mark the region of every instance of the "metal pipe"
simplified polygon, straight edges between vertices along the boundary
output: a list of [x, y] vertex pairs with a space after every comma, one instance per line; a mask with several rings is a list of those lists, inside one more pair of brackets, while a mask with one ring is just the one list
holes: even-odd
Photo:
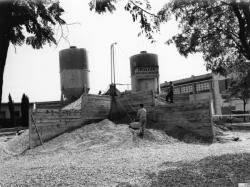
[[111, 44], [111, 49], [110, 47], [111, 53], [111, 84], [113, 84], [114, 83], [115, 85], [115, 70], [114, 55], [114, 45], [118, 43], [115, 42]]
[[[113, 71], [114, 83], [115, 85], [115, 55], [114, 57], [115, 50], [114, 52], [115, 49], [113, 45]], [[116, 44], [115, 42], [114, 44]]]
[[111, 57], [110, 55], [111, 59], [111, 85], [113, 82], [113, 68], [112, 70], [113, 67], [112, 62], [112, 58], [113, 54], [112, 53], [112, 48], [113, 44], [111, 44], [110, 53], [111, 51]]

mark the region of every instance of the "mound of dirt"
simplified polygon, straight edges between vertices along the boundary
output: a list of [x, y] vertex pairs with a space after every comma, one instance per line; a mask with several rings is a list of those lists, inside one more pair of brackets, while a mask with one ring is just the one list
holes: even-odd
[[8, 155], [5, 150], [6, 144], [1, 142], [0, 145], [0, 161], [7, 157]]
[[63, 108], [61, 109], [64, 110], [81, 110], [82, 97], [84, 96], [81, 96], [81, 97], [72, 103], [69, 104]]
[[27, 150], [29, 147], [29, 130], [25, 130], [21, 135], [17, 135], [13, 138], [8, 141], [7, 142], [5, 148], [6, 151], [11, 154], [20, 154]]
[[144, 139], [140, 139], [137, 135], [137, 131], [130, 129], [128, 125], [122, 124], [115, 124], [107, 119], [106, 119], [98, 123], [90, 124], [71, 132], [63, 134], [57, 137], [46, 143], [42, 146], [37, 147], [34, 151], [45, 152], [53, 152], [57, 150], [83, 149], [86, 150], [86, 149], [105, 148], [103, 149], [118, 147], [127, 147], [125, 148], [133, 147], [136, 140], [137, 145], [142, 145], [154, 143], [171, 143], [177, 141], [177, 140], [166, 135], [165, 132], [149, 129], [145, 131]]
[[155, 98], [155, 104], [158, 105], [166, 105], [166, 100], [165, 102], [164, 98], [158, 97], [159, 98]]

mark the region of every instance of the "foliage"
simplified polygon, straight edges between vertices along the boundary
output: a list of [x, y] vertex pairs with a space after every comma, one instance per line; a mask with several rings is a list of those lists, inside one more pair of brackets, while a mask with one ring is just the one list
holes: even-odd
[[175, 43], [180, 53], [186, 57], [190, 54], [199, 52], [203, 54], [203, 58], [207, 63], [207, 69], [223, 74], [231, 73], [232, 66], [236, 63], [239, 64], [250, 60], [250, 50], [249, 46], [250, 38], [250, 9], [249, 11], [250, 2], [241, 0], [238, 1], [234, 0], [188, 0], [190, 1], [173, 0], [172, 2], [168, 3], [163, 10], [167, 10], [173, 15], [179, 23], [180, 32], [167, 42], [170, 43]]
[[107, 11], [111, 12], [111, 13], [116, 10], [114, 3], [116, 3], [116, 0], [92, 0], [91, 2], [90, 0], [89, 7], [90, 5], [90, 10], [94, 10], [98, 13], [101, 14]]
[[25, 42], [30, 45], [34, 48], [38, 49], [47, 43], [56, 43], [54, 36], [54, 28], [53, 26], [57, 23], [62, 25], [66, 23], [61, 17], [64, 11], [59, 5], [59, 1], [55, 2], [48, 0], [17, 0], [15, 1], [7, 1], [0, 3], [1, 11], [3, 11], [0, 15], [4, 16], [0, 24], [5, 26], [5, 33], [7, 37], [8, 37], [12, 44], [17, 45], [21, 45]]
[[59, 5], [59, 1], [47, 0], [5, 0], [0, 2], [0, 67], [0, 105], [2, 98], [2, 93], [3, 77], [9, 45], [10, 41], [14, 46], [24, 44], [31, 45], [33, 48], [38, 49], [42, 48], [45, 44], [49, 44], [56, 43], [55, 34], [55, 26], [58, 25], [62, 26], [66, 23], [61, 17], [64, 11]]
[[[176, 46], [180, 54], [186, 57], [190, 54], [197, 53], [202, 53], [208, 70], [225, 75], [232, 72], [232, 67], [237, 63], [239, 64], [243, 62], [250, 61], [250, 1], [246, 0], [172, 0], [165, 5], [156, 15], [150, 13], [151, 7], [148, 1], [141, 0], [131, 1], [133, 0], [128, 0], [125, 10], [129, 11], [133, 17], [133, 21], [137, 21], [139, 17], [139, 21], [142, 30], [150, 40], [152, 38], [152, 32], [160, 30], [160, 24], [167, 22], [170, 18], [174, 17], [179, 24], [179, 32], [166, 42], [168, 44], [175, 43]], [[102, 2], [109, 6], [107, 2], [116, 2], [112, 0], [107, 0]], [[105, 11], [108, 9], [96, 10], [98, 11]], [[145, 9], [140, 7], [146, 4]]]
[[[126, 12], [127, 11], [131, 14], [133, 22], [138, 22], [140, 25], [141, 30], [138, 34], [138, 36], [144, 34], [147, 38], [151, 40], [151, 42], [155, 42], [155, 41], [153, 37], [153, 33], [159, 31], [159, 27], [160, 21], [159, 16], [150, 12], [152, 8], [149, 1], [147, 0], [128, 0], [124, 8]], [[115, 6], [116, 0], [93, 0], [89, 3], [90, 7], [90, 10], [93, 10], [98, 13], [101, 14], [108, 11], [108, 12], [112, 13], [116, 10]]]
[[9, 102], [8, 100], [8, 105], [10, 116], [11, 121], [14, 126], [15, 120], [15, 114], [14, 103], [10, 94], [9, 94], [8, 98]]
[[28, 126], [29, 122], [29, 98], [24, 94], [23, 94], [21, 102], [21, 110], [22, 122], [23, 126]]
[[[230, 93], [230, 97], [238, 98], [242, 100], [243, 102], [244, 111], [245, 113], [247, 101], [250, 99], [250, 68], [249, 64], [244, 65], [246, 66], [244, 70], [242, 69], [241, 69], [240, 73], [238, 68], [238, 70], [234, 75], [229, 88], [228, 91]], [[244, 67], [242, 64], [240, 67]]]

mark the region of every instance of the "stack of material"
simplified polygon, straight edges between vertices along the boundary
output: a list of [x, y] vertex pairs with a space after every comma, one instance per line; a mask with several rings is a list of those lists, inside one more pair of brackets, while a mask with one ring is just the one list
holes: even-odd
[[81, 110], [82, 100], [83, 94], [81, 97], [72, 103], [71, 103], [63, 108], [61, 109], [64, 110]]
[[123, 147], [134, 147], [136, 142], [136, 145], [146, 146], [157, 143], [157, 144], [162, 143], [172, 143], [178, 141], [173, 138], [166, 135], [165, 132], [157, 130], [147, 129], [145, 133], [144, 139], [140, 139], [136, 134], [135, 131], [129, 128], [128, 125], [120, 124], [116, 124], [106, 119], [98, 123], [95, 123], [87, 125], [74, 131], [69, 133], [65, 133], [57, 137], [46, 143], [42, 146], [36, 148], [31, 152], [53, 152], [63, 150], [83, 150], [101, 148], [108, 149], [106, 148]]
[[12, 139], [8, 141], [7, 142], [6, 149], [9, 153], [14, 154], [20, 154], [27, 150], [29, 147], [29, 130], [25, 130], [22, 134], [18, 135], [17, 135]]
[[9, 157], [21, 154], [26, 151], [29, 147], [29, 132], [30, 131], [26, 130], [20, 135], [17, 135], [13, 137], [13, 138], [9, 140], [3, 141], [0, 142], [0, 161], [5, 159]]

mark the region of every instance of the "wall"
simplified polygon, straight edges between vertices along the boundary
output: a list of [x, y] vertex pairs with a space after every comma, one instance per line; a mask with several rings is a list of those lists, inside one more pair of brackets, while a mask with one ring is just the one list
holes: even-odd
[[213, 131], [211, 121], [210, 103], [207, 100], [206, 102], [196, 103], [182, 104], [178, 104], [158, 106], [153, 107], [148, 113], [148, 120], [147, 127], [150, 128], [164, 130], [168, 134], [175, 137], [179, 138], [183, 138], [183, 136], [187, 134], [191, 134], [208, 142], [212, 142], [213, 138]]
[[155, 98], [154, 100], [155, 95], [153, 91], [142, 91], [140, 92], [136, 92], [124, 94], [114, 98], [112, 101], [112, 105], [109, 118], [117, 123], [129, 123], [133, 121], [136, 117], [136, 114], [140, 104], [144, 104], [144, 107], [147, 109], [152, 108], [150, 107], [155, 106]]
[[219, 82], [220, 80], [224, 80], [225, 78], [225, 77], [218, 75], [212, 74], [213, 80], [213, 91], [214, 95], [215, 107], [215, 113], [218, 114], [222, 114], [221, 107], [223, 104], [223, 100], [220, 93]]
[[207, 100], [212, 99], [212, 92], [200, 92], [202, 93], [190, 94], [189, 97], [190, 102], [198, 102], [202, 100]]
[[[40, 140], [41, 137], [42, 142], [44, 142], [53, 138], [65, 132], [65, 131], [73, 129], [82, 125], [81, 118], [81, 111], [64, 111], [57, 109], [36, 109], [38, 110], [33, 110], [31, 113], [29, 129], [30, 143], [30, 148], [32, 148], [36, 146], [41, 144]], [[40, 138], [39, 137], [40, 134]]]
[[110, 110], [111, 104], [111, 100], [110, 96], [100, 95], [95, 95], [89, 94], [88, 97], [82, 97], [82, 108], [81, 117], [83, 122], [85, 123], [89, 123], [95, 121], [100, 121], [100, 120], [108, 118]]
[[136, 113], [139, 108], [139, 104], [143, 103], [148, 112], [147, 123], [147, 128], [157, 129], [166, 131], [166, 133], [172, 136], [179, 138], [187, 134], [191, 134], [207, 142], [211, 142], [213, 139], [213, 131], [211, 121], [210, 100], [208, 99], [196, 102], [190, 102], [188, 95], [179, 95], [184, 98], [177, 98], [180, 100], [176, 103], [172, 104], [157, 105], [155, 101], [155, 97], [154, 92], [136, 92], [138, 93], [128, 94], [117, 98], [117, 103], [120, 107], [115, 111], [121, 110], [126, 111], [127, 115], [120, 115], [118, 122], [128, 123], [136, 118]]
[[111, 100], [109, 96], [85, 95], [82, 96], [81, 110], [74, 110], [73, 108], [70, 110], [48, 109], [39, 109], [31, 111], [31, 115], [35, 121], [30, 120], [29, 128], [30, 132], [30, 147], [32, 148], [36, 146], [41, 144], [38, 132], [43, 142], [47, 141], [67, 131], [69, 131], [89, 123], [101, 120], [107, 118], [110, 110], [110, 102]]
[[139, 109], [139, 105], [143, 103], [146, 108], [151, 107], [155, 105], [155, 93], [152, 91], [139, 91], [141, 92], [136, 92], [132, 93], [124, 94], [116, 98], [118, 104], [122, 105], [123, 109], [125, 109], [128, 111], [133, 110], [131, 111], [136, 111]]

